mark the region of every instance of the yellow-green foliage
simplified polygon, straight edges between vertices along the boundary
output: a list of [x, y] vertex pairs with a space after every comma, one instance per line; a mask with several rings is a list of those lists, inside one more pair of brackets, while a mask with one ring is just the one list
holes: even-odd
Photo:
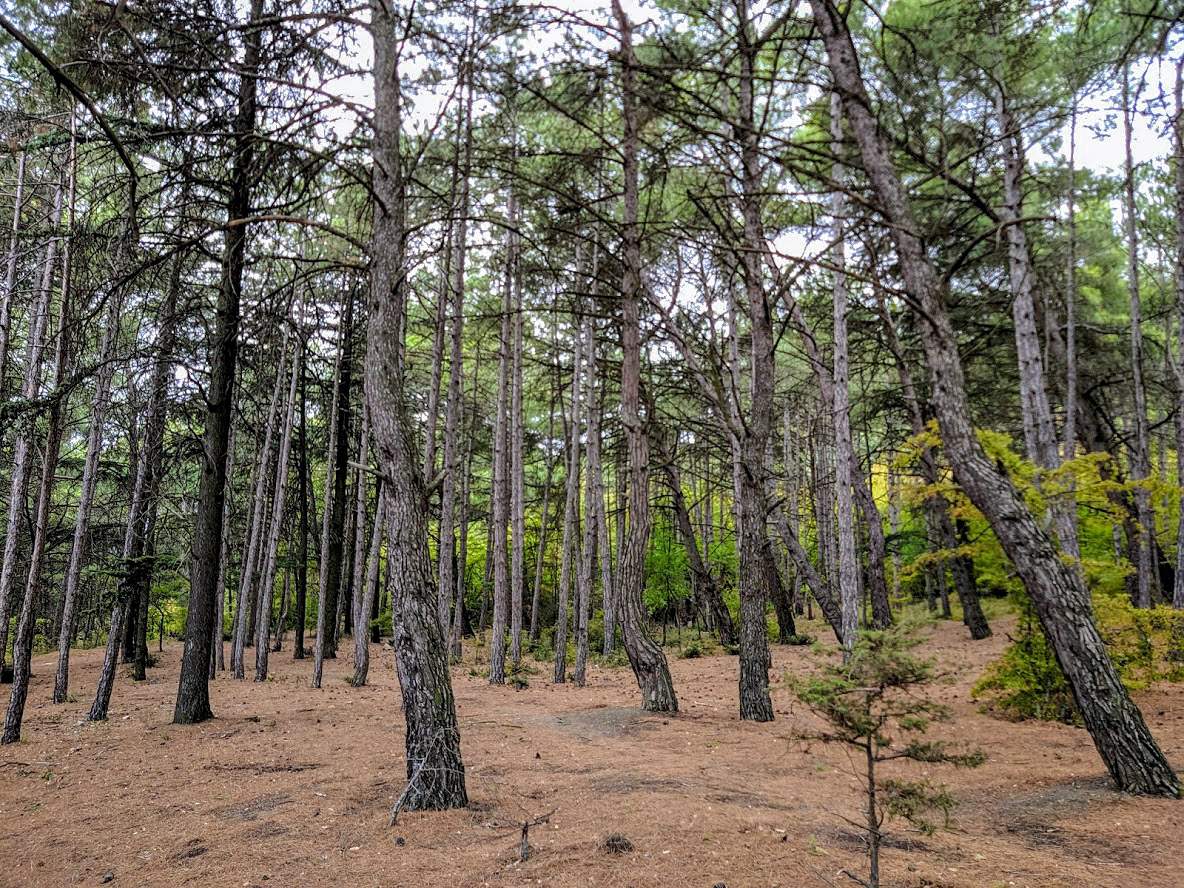
[[[1001, 657], [991, 665], [972, 691], [975, 697], [985, 700], [991, 710], [1017, 718], [1034, 718], [1078, 724], [1080, 717], [1068, 685], [1055, 659], [1052, 648], [1025, 599], [1022, 603], [1017, 636]], [[1168, 608], [1138, 609], [1122, 596], [1094, 595], [1095, 620], [1125, 686], [1132, 690], [1143, 689], [1160, 680], [1184, 681], [1184, 613]]]

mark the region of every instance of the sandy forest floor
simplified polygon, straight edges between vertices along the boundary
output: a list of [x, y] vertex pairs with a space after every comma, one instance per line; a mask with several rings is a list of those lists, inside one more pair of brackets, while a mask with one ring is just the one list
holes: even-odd
[[[174, 643], [139, 686], [120, 674], [108, 724], [84, 723], [102, 651], [77, 652], [71, 669], [77, 703], [50, 705], [54, 657], [38, 657], [22, 743], [0, 749], [0, 886], [98, 885], [131, 886], [568, 886], [854, 886], [839, 870], [862, 867], [860, 839], [837, 815], [858, 816], [859, 797], [843, 751], [797, 742], [792, 731], [811, 722], [781, 691], [773, 696], [778, 720], [766, 725], [741, 724], [736, 717], [736, 656], [671, 661], [683, 712], [673, 717], [645, 715], [636, 709], [636, 686], [629, 669], [591, 668], [589, 687], [553, 686], [542, 669], [525, 689], [491, 688], [465, 664], [453, 669], [472, 807], [459, 812], [403, 815], [388, 829], [389, 809], [403, 786], [403, 729], [392, 653], [375, 648], [370, 687], [355, 690], [347, 685], [348, 657], [327, 664], [323, 691], [309, 689], [310, 662], [273, 654], [274, 679], [262, 685], [218, 679], [212, 691], [216, 720], [193, 728], [170, 725], [181, 648]], [[970, 643], [960, 625], [940, 625], [921, 650], [953, 667], [954, 679], [936, 691], [957, 713], [940, 735], [983, 746], [990, 760], [979, 770], [933, 769], [957, 799], [952, 830], [930, 838], [904, 832], [885, 854], [885, 884], [896, 886], [1184, 886], [1184, 802], [1136, 799], [1113, 792], [1085, 731], [1055, 724], [1007, 723], [979, 713], [968, 692], [981, 667], [1004, 647], [1003, 630], [986, 642]], [[1137, 697], [1149, 723], [1177, 769], [1184, 770], [1184, 686], [1173, 685]], [[776, 647], [775, 674], [802, 667], [807, 649]], [[550, 813], [549, 822], [531, 828], [531, 859], [517, 863], [521, 823]], [[612, 856], [599, 843], [613, 831], [629, 837], [635, 850]]]

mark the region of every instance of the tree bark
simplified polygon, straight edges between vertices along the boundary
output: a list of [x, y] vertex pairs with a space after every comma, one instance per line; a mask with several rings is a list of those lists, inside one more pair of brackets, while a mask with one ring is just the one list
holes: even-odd
[[[224, 257], [210, 357], [210, 373], [202, 448], [202, 470], [193, 541], [193, 570], [183, 656], [173, 723], [184, 724], [196, 723], [213, 717], [209, 702], [208, 674], [217, 580], [220, 571], [223, 507], [225, 492], [228, 444], [238, 347], [238, 337], [247, 225], [238, 223], [226, 230]], [[244, 34], [244, 54], [238, 94], [228, 220], [243, 220], [249, 215], [254, 162], [257, 83], [262, 35], [263, 0], [251, 0], [250, 15]]]
[[650, 533], [648, 443], [640, 411], [641, 346], [640, 341], [641, 249], [639, 226], [638, 160], [639, 142], [636, 72], [632, 41], [632, 27], [619, 0], [613, 0], [612, 9], [620, 34], [623, 133], [622, 150], [624, 179], [622, 249], [623, 269], [621, 285], [622, 319], [621, 416], [625, 434], [628, 463], [628, 530], [619, 554], [617, 607], [626, 651], [641, 691], [643, 708], [648, 711], [677, 711], [678, 705], [664, 652], [647, 634], [643, 596], [645, 563]]
[[365, 387], [380, 470], [387, 479], [388, 543], [394, 647], [406, 722], [407, 785], [396, 806], [412, 810], [464, 807], [468, 801], [444, 636], [436, 607], [429, 554], [427, 493], [406, 394], [402, 343], [406, 290], [403, 170], [400, 163], [401, 97], [397, 63], [401, 26], [387, 5], [376, 0], [371, 5], [375, 82], [373, 202], [374, 216]]

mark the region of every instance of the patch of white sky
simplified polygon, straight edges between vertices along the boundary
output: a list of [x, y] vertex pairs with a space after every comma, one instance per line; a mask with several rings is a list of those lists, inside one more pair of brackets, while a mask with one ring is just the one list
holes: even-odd
[[[519, 50], [527, 50], [546, 76], [546, 59], [578, 52], [603, 56], [615, 42], [610, 4], [570, 0], [553, 0], [533, 7], [547, 23], [513, 37]], [[1121, 175], [1124, 161], [1119, 83], [1112, 81], [1088, 94], [1078, 108], [1075, 161], [1078, 167], [1107, 175]], [[1165, 163], [1171, 151], [1168, 125], [1175, 67], [1161, 60], [1143, 64], [1132, 71], [1133, 80], [1141, 81], [1138, 110], [1133, 119], [1132, 149], [1136, 165]], [[373, 108], [373, 85], [368, 73], [373, 53], [369, 30], [360, 24], [350, 35], [347, 63], [351, 73], [315, 85], [327, 92], [340, 96], [344, 105], [333, 112], [329, 123], [338, 139], [348, 139], [361, 124], [357, 111]], [[442, 72], [432, 87], [418, 89], [406, 112], [405, 125], [421, 134], [437, 124], [444, 109], [456, 96], [456, 70]], [[791, 228], [777, 235], [772, 244], [782, 265], [820, 258], [830, 246], [827, 232]], [[637, 27], [636, 41], [643, 38], [665, 14], [664, 26], [682, 30], [689, 26], [687, 21], [663, 13], [649, 0], [623, 0], [624, 10]], [[1069, 125], [1067, 120], [1055, 136], [1027, 146], [1030, 164], [1065, 163], [1069, 144]], [[409, 81], [419, 81], [430, 67], [442, 64], [410, 46], [401, 61], [402, 76]], [[701, 302], [702, 294], [684, 280], [679, 303]], [[778, 10], [768, 2], [753, 3], [753, 16], [758, 22]], [[783, 128], [793, 128], [802, 119], [797, 108], [784, 117]], [[478, 116], [494, 112], [493, 105], [478, 98], [475, 111]], [[463, 31], [464, 20], [460, 17], [450, 24]], [[806, 95], [803, 103], [817, 97]], [[802, 15], [809, 12], [802, 3]]]

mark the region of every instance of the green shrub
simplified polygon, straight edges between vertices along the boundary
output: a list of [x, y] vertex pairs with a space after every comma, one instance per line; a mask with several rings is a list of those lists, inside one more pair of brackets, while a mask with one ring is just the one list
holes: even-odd
[[681, 650], [680, 657], [683, 659], [694, 659], [702, 656], [702, 650], [698, 642], [693, 641]]

